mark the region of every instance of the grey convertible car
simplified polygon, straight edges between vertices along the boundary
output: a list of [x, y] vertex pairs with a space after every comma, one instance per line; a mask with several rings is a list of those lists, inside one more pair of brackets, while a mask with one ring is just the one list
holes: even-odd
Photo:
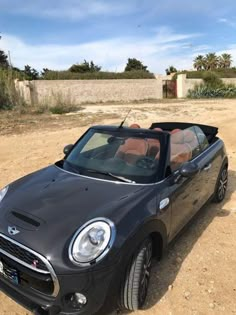
[[36, 314], [54, 315], [59, 314], [75, 314], [79, 315], [106, 314], [119, 309], [136, 310], [144, 306], [150, 276], [152, 257], [161, 258], [168, 244], [197, 212], [205, 204], [211, 200], [220, 202], [224, 199], [227, 186], [228, 160], [223, 141], [217, 137], [218, 128], [190, 123], [155, 123], [148, 129], [143, 129], [135, 123], [129, 127], [101, 126], [93, 126], [73, 145], [66, 146], [64, 150], [65, 157], [53, 165], [19, 179], [0, 191], [0, 287], [2, 291]]

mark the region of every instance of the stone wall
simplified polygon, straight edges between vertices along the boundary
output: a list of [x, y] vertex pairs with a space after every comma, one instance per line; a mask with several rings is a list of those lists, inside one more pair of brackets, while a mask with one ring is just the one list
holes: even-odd
[[63, 102], [66, 104], [74, 104], [107, 102], [111, 101], [126, 102], [139, 100], [156, 99], [162, 99], [162, 79], [139, 79], [135, 80], [44, 80], [16, 82], [16, 86], [28, 104], [54, 105], [59, 102]]
[[[186, 78], [186, 74], [179, 74], [177, 80], [177, 97], [180, 98], [186, 98], [189, 90], [193, 89], [195, 86], [200, 84], [204, 82], [203, 81], [202, 79], [188, 79]], [[232, 84], [236, 85], [236, 78], [223, 78], [222, 81], [226, 84]]]

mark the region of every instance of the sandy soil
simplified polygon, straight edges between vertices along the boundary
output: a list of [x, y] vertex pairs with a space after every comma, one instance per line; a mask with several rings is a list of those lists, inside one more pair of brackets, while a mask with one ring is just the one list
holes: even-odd
[[[148, 127], [152, 121], [192, 121], [219, 126], [219, 134], [225, 141], [230, 160], [230, 181], [226, 200], [220, 205], [211, 204], [202, 209], [192, 223], [171, 246], [165, 258], [153, 266], [151, 283], [146, 308], [133, 314], [153, 315], [212, 314], [236, 314], [236, 174], [236, 101], [219, 101], [179, 101], [157, 104], [149, 104], [107, 105], [101, 106], [95, 105], [87, 106], [79, 114], [63, 117], [53, 116], [44, 123], [42, 118], [37, 124], [37, 118], [32, 118], [34, 127], [26, 122], [31, 118], [19, 117], [8, 125], [9, 117], [1, 120], [0, 133], [0, 187], [28, 173], [54, 162], [63, 156], [62, 149], [66, 144], [74, 142], [86, 129], [90, 123], [119, 123], [129, 108], [133, 109], [126, 122], [138, 122], [144, 127]], [[0, 314], [24, 315], [31, 314], [0, 292]]]

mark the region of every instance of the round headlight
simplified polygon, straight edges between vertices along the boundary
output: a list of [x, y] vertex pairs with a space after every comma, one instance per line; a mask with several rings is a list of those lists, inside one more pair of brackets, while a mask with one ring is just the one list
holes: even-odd
[[114, 241], [115, 235], [115, 229], [114, 225], [110, 220], [103, 218], [99, 218], [88, 222], [79, 229], [74, 236], [71, 242], [69, 250], [69, 255], [72, 262], [83, 265], [89, 265], [102, 259], [108, 252], [112, 245]]
[[0, 189], [0, 203], [2, 201], [6, 194], [8, 190], [8, 187], [10, 186], [8, 186], [4, 187], [1, 191]]

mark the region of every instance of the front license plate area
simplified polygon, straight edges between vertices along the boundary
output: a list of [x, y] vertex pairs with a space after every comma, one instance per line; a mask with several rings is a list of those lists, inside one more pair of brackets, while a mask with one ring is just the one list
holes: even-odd
[[6, 264], [3, 260], [0, 260], [0, 275], [7, 279], [16, 284], [19, 284], [19, 278], [18, 271], [15, 269]]

